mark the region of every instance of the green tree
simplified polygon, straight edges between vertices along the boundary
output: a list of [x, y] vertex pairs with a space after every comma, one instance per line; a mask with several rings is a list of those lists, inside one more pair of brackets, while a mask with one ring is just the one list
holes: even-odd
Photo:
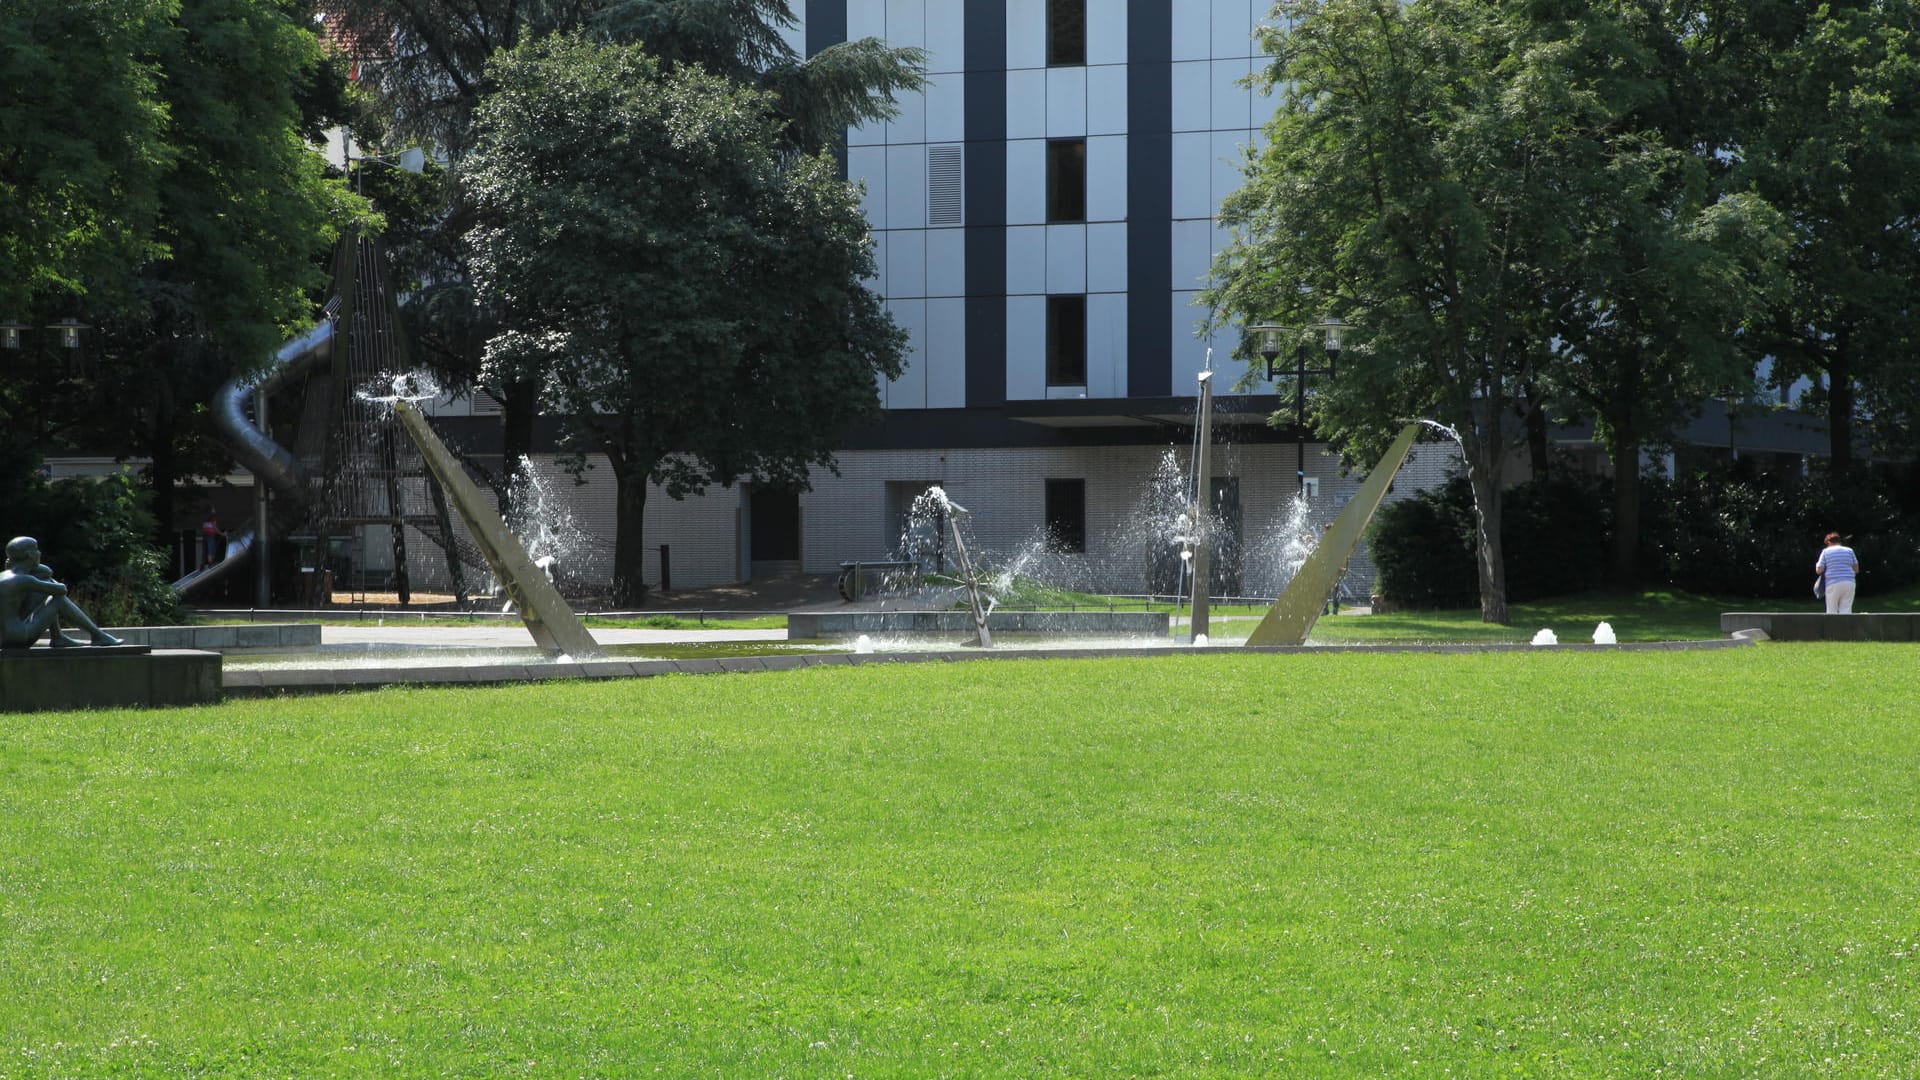
[[364, 205], [348, 193], [312, 145], [328, 112], [338, 108], [339, 77], [300, 11], [276, 0], [180, 0], [176, 15], [152, 34], [151, 54], [167, 119], [162, 134], [172, 159], [156, 185], [158, 257], [120, 271], [134, 303], [96, 312], [95, 361], [83, 381], [92, 405], [78, 416], [77, 440], [97, 452], [146, 458], [156, 520], [163, 531], [172, 524], [176, 480], [223, 471], [229, 458], [210, 430], [210, 401], [215, 389], [230, 376], [259, 365], [292, 329], [313, 319], [313, 297], [326, 281], [316, 255], [328, 249], [344, 227], [364, 219]]
[[1501, 536], [1501, 490], [1508, 443], [1503, 420], [1519, 387], [1545, 357], [1550, 336], [1543, 269], [1564, 262], [1571, 249], [1550, 167], [1553, 150], [1584, 115], [1560, 71], [1562, 56], [1529, 39], [1526, 25], [1498, 5], [1458, 0], [1281, 0], [1282, 24], [1266, 32], [1264, 45], [1276, 59], [1258, 81], [1281, 96], [1264, 148], [1249, 162], [1246, 185], [1227, 200], [1220, 215], [1236, 236], [1215, 265], [1215, 283], [1207, 295], [1219, 321], [1305, 323], [1336, 313], [1358, 325], [1339, 375], [1316, 401], [1315, 425], [1363, 457], [1408, 417], [1434, 417], [1459, 439], [1474, 497], [1478, 586], [1483, 620], [1504, 623], [1508, 616]]
[[1580, 119], [1565, 128], [1544, 168], [1562, 195], [1561, 223], [1570, 242], [1566, 261], [1542, 267], [1554, 320], [1544, 383], [1591, 415], [1613, 466], [1613, 530], [1609, 580], [1618, 588], [1637, 584], [1641, 531], [1640, 460], [1643, 447], [1665, 444], [1704, 400], [1752, 385], [1757, 356], [1745, 327], [1764, 316], [1785, 255], [1785, 228], [1777, 211], [1749, 191], [1728, 191], [1726, 160], [1736, 131], [1724, 111], [1697, 106], [1727, 98], [1745, 82], [1719, 63], [1722, 27], [1699, 16], [1691, 3], [1569, 3], [1571, 10], [1546, 19], [1533, 12], [1534, 48], [1559, 54], [1564, 98]]
[[[23, 135], [0, 156], [8, 185], [25, 175], [27, 208], [41, 231], [22, 247], [46, 253], [30, 275], [9, 270], [8, 283], [33, 293], [33, 320], [78, 314], [95, 327], [78, 354], [44, 350], [0, 394], [8, 436], [39, 453], [61, 448], [147, 459], [158, 529], [169, 526], [176, 479], [223, 470], [227, 457], [204, 435], [208, 398], [222, 380], [261, 361], [289, 329], [312, 318], [311, 292], [322, 279], [313, 259], [360, 210], [309, 144], [344, 80], [328, 64], [303, 12], [278, 0], [174, 0], [163, 4], [35, 5], [0, 8], [0, 17], [21, 33], [4, 43], [26, 66], [6, 65], [0, 79], [22, 78], [0, 105], [0, 122]], [[97, 213], [52, 203], [97, 189], [114, 197]], [[74, 227], [99, 242], [70, 245], [40, 218]]]
[[605, 46], [569, 35], [536, 41], [499, 57], [488, 71], [497, 88], [477, 111], [475, 147], [464, 180], [480, 224], [472, 235], [475, 278], [483, 298], [502, 312], [504, 329], [488, 343], [488, 365], [499, 373], [540, 380], [543, 402], [562, 417], [577, 450], [606, 453], [617, 485], [614, 601], [631, 605], [643, 598], [643, 516], [649, 482], [678, 497], [741, 478], [805, 486], [809, 465], [831, 464], [834, 440], [848, 425], [877, 415], [877, 378], [898, 375], [905, 339], [861, 281], [874, 272], [865, 219], [829, 156], [786, 155], [766, 95], [692, 66], [669, 69], [635, 46]]
[[1820, 384], [1813, 397], [1826, 408], [1833, 469], [1845, 474], [1855, 461], [1855, 417], [1863, 395], [1887, 420], [1911, 412], [1916, 375], [1913, 348], [1920, 335], [1920, 307], [1913, 299], [1920, 284], [1920, 6], [1909, 0], [1841, 0], [1832, 3], [1767, 5], [1752, 14], [1737, 58], [1760, 77], [1760, 91], [1745, 98], [1739, 173], [1784, 213], [1793, 230], [1787, 296], [1763, 331], [1762, 343], [1775, 356], [1774, 377], [1783, 386], [1804, 375]]
[[0, 320], [33, 317], [37, 298], [52, 297], [53, 309], [159, 251], [157, 186], [174, 153], [165, 141], [166, 109], [156, 90], [162, 76], [153, 57], [154, 32], [175, 10], [174, 0], [110, 0], [86, 5], [20, 0], [0, 0]]
[[[893, 48], [873, 39], [840, 43], [807, 58], [795, 53], [780, 33], [795, 22], [788, 0], [337, 0], [328, 9], [341, 41], [353, 52], [368, 97], [361, 135], [374, 144], [428, 146], [444, 154], [457, 172], [473, 139], [472, 116], [498, 83], [486, 65], [494, 54], [554, 33], [582, 32], [613, 42], [639, 43], [670, 68], [689, 65], [768, 92], [756, 102], [782, 122], [779, 138], [785, 151], [811, 154], [835, 144], [847, 125], [895, 115], [894, 95], [923, 85], [921, 51]], [[421, 288], [404, 314], [425, 358], [449, 387], [482, 384], [503, 406], [505, 457], [510, 464], [532, 450], [537, 384], [517, 377], [517, 368], [483, 367], [480, 345], [498, 330], [497, 314], [479, 303], [462, 238], [473, 221], [453, 186], [439, 214], [438, 232], [394, 251], [400, 275], [420, 281]]]

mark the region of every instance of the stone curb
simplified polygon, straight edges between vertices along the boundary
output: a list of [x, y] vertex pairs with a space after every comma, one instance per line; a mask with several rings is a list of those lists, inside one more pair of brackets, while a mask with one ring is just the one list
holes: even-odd
[[223, 686], [229, 696], [242, 697], [364, 689], [387, 686], [488, 685], [567, 679], [645, 678], [663, 675], [738, 674], [822, 667], [914, 663], [959, 663], [988, 660], [1033, 660], [1195, 655], [1284, 655], [1527, 652], [1654, 652], [1705, 651], [1753, 646], [1760, 639], [1738, 634], [1733, 638], [1690, 641], [1609, 644], [1572, 643], [1541, 646], [1508, 643], [1427, 645], [1405, 644], [1247, 647], [1238, 645], [1000, 650], [961, 649], [905, 653], [791, 655], [669, 660], [603, 660], [544, 665], [455, 666], [378, 669], [329, 669], [244, 670], [226, 673]]

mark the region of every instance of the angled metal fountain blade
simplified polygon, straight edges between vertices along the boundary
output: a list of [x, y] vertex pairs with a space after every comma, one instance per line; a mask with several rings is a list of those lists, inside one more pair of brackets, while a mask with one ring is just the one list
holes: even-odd
[[1393, 478], [1406, 458], [1421, 425], [1408, 423], [1298, 571], [1267, 614], [1246, 641], [1247, 646], [1296, 646], [1304, 643], [1338, 581]]
[[497, 580], [501, 583], [536, 643], [543, 649], [578, 659], [598, 658], [605, 654], [542, 571], [535, 567], [527, 552], [412, 403], [401, 399], [393, 404], [398, 421], [420, 451], [426, 464], [442, 485]]

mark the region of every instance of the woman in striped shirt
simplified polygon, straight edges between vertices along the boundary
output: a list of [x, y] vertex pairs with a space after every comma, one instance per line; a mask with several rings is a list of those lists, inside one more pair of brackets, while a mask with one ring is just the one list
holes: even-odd
[[1815, 565], [1815, 573], [1824, 580], [1826, 613], [1851, 613], [1859, 567], [1857, 556], [1851, 548], [1842, 544], [1840, 534], [1831, 531], [1825, 538], [1825, 546]]

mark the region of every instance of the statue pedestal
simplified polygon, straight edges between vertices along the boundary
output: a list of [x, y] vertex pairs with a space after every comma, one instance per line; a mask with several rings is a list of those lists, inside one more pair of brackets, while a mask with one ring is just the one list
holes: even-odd
[[218, 653], [197, 650], [151, 649], [145, 646], [124, 645], [0, 650], [0, 712], [19, 712], [196, 705], [218, 702], [222, 697], [221, 658]]

